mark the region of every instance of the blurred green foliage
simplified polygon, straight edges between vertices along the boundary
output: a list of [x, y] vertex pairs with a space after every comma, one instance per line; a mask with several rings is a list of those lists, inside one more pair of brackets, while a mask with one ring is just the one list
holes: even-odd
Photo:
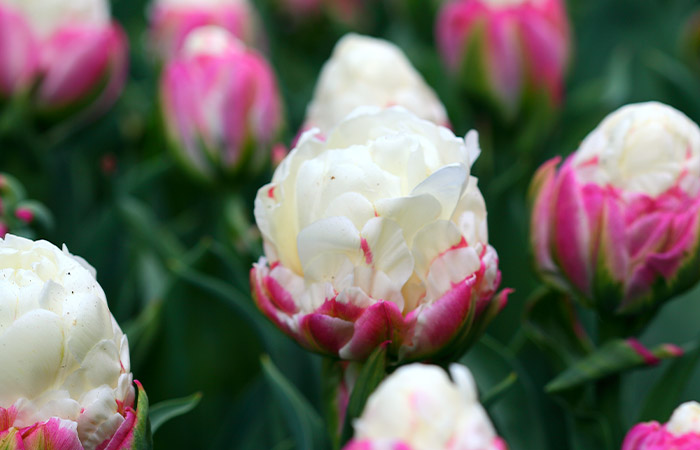
[[[152, 403], [201, 392], [201, 402], [194, 410], [161, 426], [155, 436], [155, 449], [293, 449], [303, 426], [313, 427], [321, 410], [321, 358], [304, 351], [281, 334], [254, 309], [248, 290], [248, 270], [261, 252], [252, 227], [252, 198], [270, 173], [243, 186], [204, 187], [186, 177], [167, 153], [158, 114], [158, 72], [148, 48], [146, 0], [121, 0], [113, 4], [113, 15], [124, 25], [131, 42], [130, 80], [119, 103], [104, 117], [77, 133], [59, 129], [38, 129], [19, 119], [0, 136], [0, 170], [21, 179], [31, 197], [49, 206], [56, 225], [39, 236], [67, 246], [95, 266], [113, 312], [130, 337], [134, 376], [144, 384]], [[446, 104], [457, 135], [475, 127], [480, 130], [484, 152], [474, 168], [488, 205], [490, 241], [499, 253], [504, 287], [516, 288], [507, 307], [491, 326], [487, 337], [463, 359], [473, 370], [488, 404], [492, 419], [513, 450], [572, 448], [568, 440], [573, 431], [561, 410], [563, 403], [544, 394], [544, 386], [556, 375], [541, 352], [526, 338], [521, 325], [525, 301], [538, 287], [530, 262], [526, 192], [530, 177], [538, 165], [556, 154], [568, 154], [605, 115], [623, 104], [651, 99], [669, 103], [700, 123], [700, 76], [683, 63], [678, 40], [685, 20], [698, 5], [697, 0], [569, 0], [568, 7], [573, 26], [574, 48], [563, 109], [554, 126], [525, 145], [518, 141], [524, 130], [500, 130], [470, 106], [444, 71], [434, 47], [432, 26], [437, 2], [414, 0], [375, 0], [371, 5], [363, 32], [392, 40], [401, 46]], [[289, 121], [286, 138], [289, 143], [302, 121], [319, 69], [347, 27], [317, 17], [310, 23], [294, 23], [274, 9], [273, 0], [257, 1], [268, 39], [268, 55], [279, 78]], [[667, 305], [641, 338], [645, 344], [697, 341], [700, 290], [696, 289]], [[623, 378], [625, 428], [640, 418], [667, 420], [669, 405], [645, 406], [645, 393], [663, 376], [670, 380], [666, 363], [655, 369], [631, 373]], [[678, 400], [700, 399], [700, 377], [696, 352], [680, 362], [688, 389], [677, 389]], [[296, 400], [307, 400], [316, 412], [291, 404], [278, 392], [292, 387]], [[583, 312], [585, 325], [592, 321], [589, 313]]]

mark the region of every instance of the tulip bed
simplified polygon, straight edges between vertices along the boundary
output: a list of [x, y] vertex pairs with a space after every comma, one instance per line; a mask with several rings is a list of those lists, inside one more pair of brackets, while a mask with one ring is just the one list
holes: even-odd
[[700, 450], [700, 137], [700, 5], [694, 0], [123, 0], [0, 0], [0, 449], [482, 450]]

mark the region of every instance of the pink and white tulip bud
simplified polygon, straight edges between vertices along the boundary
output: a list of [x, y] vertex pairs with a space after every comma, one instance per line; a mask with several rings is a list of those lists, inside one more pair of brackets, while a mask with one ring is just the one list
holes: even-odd
[[493, 297], [501, 279], [496, 251], [488, 244], [485, 202], [469, 169], [479, 153], [476, 132], [470, 132], [464, 141], [449, 130], [398, 108], [361, 108], [336, 125], [326, 137], [317, 128], [304, 132], [295, 148], [276, 170], [271, 183], [259, 189], [255, 202], [255, 216], [264, 240], [265, 255], [251, 270], [251, 284], [257, 305], [276, 325], [307, 349], [348, 360], [364, 360], [377, 347], [388, 342], [389, 358], [403, 361], [452, 356], [464, 351], [506, 303], [507, 291]]
[[700, 215], [700, 128], [684, 114], [666, 105], [651, 102], [625, 106], [611, 114], [585, 138], [579, 149], [558, 168], [559, 158], [548, 161], [538, 170], [531, 187], [533, 202], [531, 225], [531, 236], [537, 267], [543, 278], [578, 295], [584, 303], [606, 313], [636, 313], [651, 309], [698, 282]]
[[679, 406], [674, 412], [668, 423], [662, 425], [657, 422], [640, 423], [630, 430], [623, 443], [622, 450], [695, 450], [700, 448], [700, 405], [696, 402], [688, 402]]
[[254, 172], [270, 159], [271, 152], [283, 123], [280, 97], [273, 71], [265, 59], [254, 51], [248, 49], [225, 29], [217, 27], [202, 27], [189, 34], [182, 53], [165, 67], [161, 81], [161, 108], [171, 147], [185, 167], [202, 178], [212, 179], [219, 175], [235, 175], [246, 169]]
[[183, 48], [189, 33], [197, 28], [205, 26], [217, 26], [225, 29], [242, 41], [249, 45], [260, 44], [258, 19], [254, 8], [248, 0], [154, 0], [150, 16], [152, 39], [160, 58], [166, 62], [176, 57]]
[[497, 436], [492, 423], [478, 400], [475, 381], [467, 368], [458, 364], [450, 364], [451, 380], [442, 368], [423, 364], [413, 364], [401, 367], [381, 383], [374, 393], [370, 395], [361, 417], [354, 422], [355, 436], [343, 450], [506, 450], [506, 443]]
[[570, 51], [569, 25], [562, 0], [454, 0], [445, 3], [439, 14], [435, 30], [438, 47], [449, 70], [461, 80], [469, 93], [479, 100], [491, 104], [505, 119], [512, 119], [528, 104], [534, 102], [555, 108], [562, 100], [564, 77]]
[[0, 448], [36, 450], [49, 449], [75, 450], [112, 449], [133, 449], [137, 438], [137, 412], [134, 408], [135, 393], [130, 370], [128, 341], [109, 311], [105, 295], [95, 278], [95, 270], [82, 259], [45, 241], [33, 241], [8, 234], [0, 243], [0, 377]]
[[126, 36], [118, 25], [111, 22], [107, 0], [73, 0], [68, 2], [57, 0], [0, 0], [0, 79], [0, 96], [12, 96], [23, 91], [32, 84], [38, 84], [33, 101], [38, 110], [45, 113], [55, 113], [90, 107], [90, 112], [100, 112], [112, 104], [120, 93], [125, 80], [128, 61]]
[[449, 125], [445, 109], [435, 93], [427, 84], [399, 47], [388, 41], [355, 34], [348, 34], [338, 41], [329, 60], [324, 64], [317, 82], [312, 100], [308, 106], [303, 129], [317, 127], [325, 134], [356, 108], [362, 106], [376, 106], [384, 108], [392, 106], [402, 106], [423, 119], [429, 120], [439, 125]]

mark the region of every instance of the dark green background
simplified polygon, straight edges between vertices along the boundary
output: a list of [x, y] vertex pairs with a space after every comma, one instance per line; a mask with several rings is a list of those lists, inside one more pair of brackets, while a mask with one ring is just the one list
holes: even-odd
[[[255, 329], [262, 316], [249, 315], [252, 302], [247, 294], [247, 270], [260, 253], [259, 243], [241, 237], [241, 230], [252, 217], [252, 198], [270, 174], [209, 187], [192, 181], [173, 163], [162, 136], [157, 103], [157, 68], [147, 50], [147, 3], [141, 0], [120, 0], [113, 5], [114, 16], [125, 26], [131, 42], [131, 73], [124, 95], [110, 113], [80, 132], [69, 137], [22, 122], [8, 135], [0, 137], [0, 169], [21, 178], [31, 197], [45, 203], [55, 215], [56, 227], [38, 234], [83, 256], [95, 266], [115, 317], [130, 334], [133, 372], [145, 387], [153, 403], [202, 391], [202, 402], [193, 412], [168, 422], [155, 435], [155, 449], [295, 449], [285, 414], [261, 376], [260, 357], [265, 351]], [[494, 136], [474, 168], [488, 205], [490, 241], [499, 253], [504, 287], [516, 288], [508, 306], [489, 328], [489, 338], [466, 357], [483, 390], [514, 369], [520, 374], [517, 385], [489, 409], [495, 423], [513, 450], [570, 448], [566, 426], [560, 407], [542, 392], [542, 387], [553, 375], [541, 353], [523, 338], [520, 325], [524, 301], [538, 285], [530, 265], [526, 189], [535, 166], [556, 154], [568, 154], [605, 115], [625, 103], [650, 100], [665, 101], [700, 122], [700, 76], [680, 59], [679, 40], [684, 22], [699, 3], [691, 0], [570, 0], [568, 6], [573, 26], [573, 49], [563, 109], [553, 129], [524, 157], [507, 148], [513, 135]], [[294, 26], [267, 1], [258, 1], [268, 40], [268, 54], [279, 79], [289, 121], [286, 137], [288, 143], [300, 125], [318, 73], [336, 41], [349, 27], [321, 18]], [[475, 111], [443, 70], [433, 44], [431, 1], [374, 1], [369, 7], [363, 32], [386, 38], [400, 45], [447, 105], [456, 134], [462, 135], [478, 123], [482, 111]], [[688, 342], [699, 338], [700, 292], [696, 289], [667, 305], [641, 338], [645, 344]], [[319, 406], [321, 360], [275, 334], [273, 361], [314, 405]], [[645, 394], [664, 368], [631, 373], [623, 380], [626, 427], [635, 422]], [[682, 399], [700, 399], [700, 374], [696, 371]], [[106, 173], [101, 169], [105, 155], [117, 161], [116, 173]]]

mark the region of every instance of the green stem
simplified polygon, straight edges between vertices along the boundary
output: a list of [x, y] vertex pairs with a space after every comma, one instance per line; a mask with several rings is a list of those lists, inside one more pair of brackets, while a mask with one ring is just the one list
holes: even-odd
[[622, 419], [621, 402], [621, 375], [613, 375], [600, 380], [596, 384], [596, 395], [601, 413], [608, 423], [612, 439], [613, 449], [620, 448], [624, 435], [624, 428]]
[[[599, 410], [609, 427], [613, 448], [620, 448], [624, 435], [624, 428], [622, 419], [621, 402], [621, 374], [616, 374], [604, 378], [595, 383], [595, 393]], [[627, 337], [629, 326], [626, 322], [616, 317], [601, 317], [598, 322], [599, 342], [600, 346], [612, 340]]]

